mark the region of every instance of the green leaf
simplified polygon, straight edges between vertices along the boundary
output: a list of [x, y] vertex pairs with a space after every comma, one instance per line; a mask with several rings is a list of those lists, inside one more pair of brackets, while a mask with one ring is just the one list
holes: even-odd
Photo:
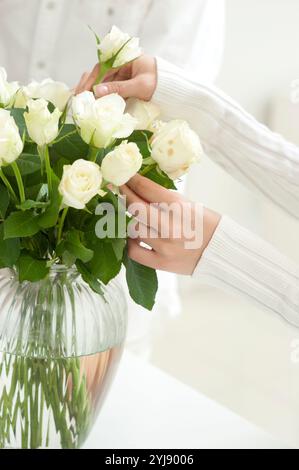
[[33, 209], [44, 208], [48, 206], [49, 204], [49, 202], [40, 202], [31, 200], [27, 200], [22, 204], [15, 206], [19, 209], [23, 211], [25, 211]]
[[175, 190], [177, 189], [173, 181], [164, 173], [162, 171], [158, 171], [157, 168], [153, 168], [145, 174], [146, 177], [167, 189], [171, 189]]
[[0, 265], [3, 269], [3, 267], [13, 267], [16, 263], [19, 257], [20, 253], [20, 243], [19, 238], [12, 239], [8, 240], [4, 240], [4, 224], [1, 224], [0, 229]]
[[7, 239], [23, 237], [29, 237], [35, 235], [40, 229], [38, 222], [38, 219], [32, 212], [28, 211], [24, 212], [20, 211], [21, 212], [15, 212], [11, 213], [9, 217], [5, 220], [4, 225], [4, 239]]
[[25, 154], [36, 155], [38, 156], [38, 151], [37, 144], [33, 142], [25, 142], [24, 147], [23, 153]]
[[126, 277], [130, 295], [133, 300], [138, 304], [151, 311], [155, 303], [155, 299], [158, 287], [157, 275], [156, 271], [150, 268], [144, 266], [130, 259], [126, 254], [124, 259], [124, 263], [126, 268]]
[[80, 236], [81, 235], [79, 231], [73, 229], [68, 232], [65, 240], [60, 243], [56, 251], [58, 256], [62, 256], [65, 251], [74, 257], [74, 262], [77, 258], [85, 263], [90, 261], [93, 257], [94, 253], [93, 251], [85, 247], [81, 241]]
[[67, 251], [64, 251], [61, 256], [62, 256], [62, 261], [65, 266], [69, 267], [73, 266], [76, 262], [76, 257]]
[[27, 281], [36, 282], [40, 280], [45, 278], [49, 272], [49, 268], [46, 260], [38, 260], [30, 256], [30, 255], [26, 253], [21, 255], [19, 259], [18, 266], [19, 278], [20, 282]]
[[55, 172], [56, 175], [61, 179], [63, 174], [64, 168], [64, 166], [69, 165], [70, 165], [70, 161], [64, 157], [60, 156], [58, 156], [60, 157], [53, 160], [55, 161], [52, 161], [52, 167]]
[[[18, 159], [17, 161], [19, 169], [23, 177], [24, 176], [29, 175], [36, 172], [40, 171], [41, 167], [41, 163], [40, 159], [38, 155], [32, 154], [23, 153]], [[14, 176], [14, 174], [13, 169], [9, 166], [8, 165], [5, 169], [5, 174], [9, 176]]]
[[84, 281], [90, 286], [93, 291], [101, 295], [105, 295], [104, 294], [101, 283], [99, 281], [87, 268], [80, 260], [78, 260], [77, 259], [76, 266]]
[[[33, 252], [35, 257], [42, 258], [46, 258], [47, 254], [50, 250], [49, 233], [45, 234], [41, 232], [38, 232], [37, 234], [30, 238], [30, 240], [26, 239], [23, 239], [22, 242], [25, 243], [29, 241], [29, 245], [30, 247], [29, 251]], [[27, 250], [28, 252], [28, 247]]]
[[[107, 226], [112, 227], [114, 222], [114, 234], [110, 234], [109, 239], [113, 240], [115, 235], [115, 240], [125, 239], [127, 235], [126, 230], [126, 219], [130, 220], [126, 215], [126, 211], [125, 202], [118, 196], [114, 194], [108, 190], [106, 194], [93, 202], [95, 202], [94, 207], [86, 206], [96, 215], [93, 219], [96, 222], [92, 228], [93, 231], [96, 231], [96, 225], [99, 223], [105, 230]], [[102, 205], [107, 203], [113, 205], [115, 211], [107, 211]]]
[[75, 125], [71, 124], [65, 124], [58, 138], [59, 142], [51, 146], [49, 150], [51, 156], [55, 157], [55, 156], [67, 158], [68, 162], [73, 162], [79, 158], [83, 158], [87, 156], [89, 151], [89, 147], [81, 138], [76, 129]]
[[26, 181], [24, 181], [24, 185], [26, 188], [26, 196], [28, 199], [35, 200], [39, 201], [40, 200], [38, 196], [39, 196], [40, 191], [43, 186], [44, 185], [40, 183], [32, 186], [28, 186], [26, 185]]
[[24, 114], [26, 110], [21, 108], [12, 108], [14, 109], [10, 109], [10, 113], [13, 117], [19, 130], [21, 137], [23, 136], [24, 132], [27, 134], [27, 130], [25, 121], [24, 116]]
[[114, 207], [117, 212], [118, 208], [118, 201], [119, 197], [109, 190], [107, 190], [107, 193], [103, 196], [101, 197], [99, 201], [96, 201], [95, 207], [91, 209], [95, 210], [98, 205], [102, 203], [111, 203]]
[[51, 114], [55, 111], [56, 107], [51, 101], [48, 101], [48, 109]]
[[141, 154], [142, 154], [143, 158], [147, 158], [151, 156], [151, 148], [149, 142], [150, 137], [154, 134], [153, 133], [145, 130], [143, 131], [137, 130], [139, 131], [134, 131], [128, 139], [129, 142], [133, 142], [136, 143], [139, 148]]
[[[37, 198], [33, 197], [32, 196], [32, 190], [35, 188], [40, 187], [43, 182], [40, 171], [34, 173], [23, 176], [22, 175], [24, 187], [26, 188], [26, 196], [31, 199], [34, 200]], [[27, 194], [29, 193], [30, 195]]]
[[88, 27], [93, 34], [94, 34], [96, 41], [97, 45], [99, 45], [101, 41], [99, 36], [98, 35], [92, 28], [89, 24]]
[[120, 271], [121, 267], [121, 259], [117, 259], [115, 252], [110, 239], [105, 240], [100, 240], [94, 234], [94, 239], [90, 247], [94, 251], [94, 255], [92, 259], [88, 264], [88, 269], [96, 278], [101, 280], [104, 284], [108, 284], [110, 280], [117, 276]]
[[41, 215], [40, 215], [38, 219], [38, 223], [39, 227], [43, 229], [47, 229], [53, 227], [57, 224], [59, 213], [61, 202], [61, 198], [60, 196], [56, 198], [53, 198], [45, 212]]
[[39, 216], [38, 223], [41, 228], [45, 229], [53, 227], [57, 224], [58, 219], [61, 206], [62, 198], [58, 190], [58, 187], [60, 182], [55, 173], [52, 170], [52, 195], [50, 203], [47, 208], [43, 214]]
[[59, 213], [60, 206], [61, 202], [61, 197], [56, 197], [58, 198], [53, 198], [45, 212], [41, 215], [40, 215], [38, 219], [38, 223], [39, 227], [43, 229], [47, 229], [53, 227], [57, 224]]
[[7, 188], [1, 185], [0, 186], [0, 217], [3, 221], [5, 218], [7, 209], [8, 209], [10, 197]]
[[123, 258], [124, 250], [126, 246], [127, 241], [126, 238], [116, 238], [118, 239], [113, 239], [112, 238], [111, 243], [116, 259], [120, 262]]

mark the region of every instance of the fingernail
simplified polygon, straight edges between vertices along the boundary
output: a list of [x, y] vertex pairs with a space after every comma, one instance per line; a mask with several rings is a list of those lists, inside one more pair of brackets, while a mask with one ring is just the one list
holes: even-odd
[[103, 85], [99, 85], [94, 87], [94, 92], [96, 96], [104, 96], [108, 94], [109, 90], [107, 86]]

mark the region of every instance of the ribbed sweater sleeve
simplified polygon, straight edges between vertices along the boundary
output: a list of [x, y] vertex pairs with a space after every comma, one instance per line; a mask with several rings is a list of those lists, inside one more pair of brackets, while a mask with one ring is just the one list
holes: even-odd
[[280, 315], [292, 324], [299, 326], [299, 267], [280, 253], [271, 245], [224, 215], [221, 220], [209, 244], [195, 270], [193, 276], [198, 277], [201, 281], [250, 300], [264, 308]]
[[[251, 188], [257, 191], [279, 206], [286, 212], [299, 219], [299, 148], [287, 141], [258, 122], [231, 99], [215, 88], [193, 82], [179, 69], [158, 58], [158, 87], [153, 99], [160, 106], [166, 118], [185, 118], [199, 135], [207, 155], [222, 166], [226, 171]], [[208, 246], [201, 257], [193, 275], [202, 281], [246, 298], [264, 308], [280, 315], [292, 324], [299, 326], [299, 267], [280, 253], [277, 249], [225, 216], [221, 220]]]

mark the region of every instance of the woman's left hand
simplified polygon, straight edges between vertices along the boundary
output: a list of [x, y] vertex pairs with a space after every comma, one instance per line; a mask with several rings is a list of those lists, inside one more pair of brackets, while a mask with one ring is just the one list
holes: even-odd
[[157, 84], [157, 67], [155, 58], [147, 55], [142, 55], [142, 56], [123, 67], [119, 69], [114, 69], [107, 73], [103, 83], [99, 85], [94, 86], [100, 70], [99, 64], [97, 64], [91, 72], [87, 72], [83, 74], [79, 83], [75, 89], [75, 95], [87, 90], [93, 90], [96, 97], [99, 98], [108, 94], [116, 93], [125, 98], [134, 97], [148, 102], [152, 97], [155, 91]]

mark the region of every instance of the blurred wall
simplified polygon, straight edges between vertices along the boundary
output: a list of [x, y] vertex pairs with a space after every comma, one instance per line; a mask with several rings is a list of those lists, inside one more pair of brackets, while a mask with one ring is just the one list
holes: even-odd
[[[218, 85], [238, 101], [259, 120], [271, 126], [273, 122], [274, 107], [279, 104], [279, 98], [295, 107], [298, 120], [298, 141], [299, 145], [299, 105], [290, 104], [291, 85], [294, 80], [299, 78], [299, 57], [298, 53], [299, 35], [299, 2], [295, 0], [233, 0], [227, 0], [228, 11], [227, 22], [227, 42], [223, 68], [218, 80]], [[299, 228], [297, 223], [274, 208], [270, 205], [261, 203], [259, 216], [261, 233], [287, 254], [299, 261], [299, 251], [298, 242]], [[294, 138], [282, 122], [287, 120], [289, 112], [288, 107], [279, 106], [281, 122], [276, 121], [275, 131], [284, 133], [287, 138]]]
[[[291, 92], [291, 82], [299, 77], [299, 56], [298, 52], [299, 36], [299, 2], [295, 0], [227, 0], [227, 22], [226, 45], [223, 66], [217, 81], [217, 85], [236, 100], [258, 119], [267, 124], [271, 124], [271, 114], [274, 101], [281, 95], [287, 101]], [[202, 166], [195, 168], [189, 179], [189, 196], [199, 198], [216, 209], [227, 213], [273, 242], [284, 252], [299, 259], [299, 247], [294, 255], [299, 232], [298, 224], [262, 199], [241, 187], [209, 161], [205, 161]], [[287, 233], [288, 244], [286, 242], [285, 233]], [[298, 144], [299, 142], [299, 124], [298, 126]], [[297, 106], [299, 120], [299, 103]], [[205, 177], [208, 172], [209, 178]]]

